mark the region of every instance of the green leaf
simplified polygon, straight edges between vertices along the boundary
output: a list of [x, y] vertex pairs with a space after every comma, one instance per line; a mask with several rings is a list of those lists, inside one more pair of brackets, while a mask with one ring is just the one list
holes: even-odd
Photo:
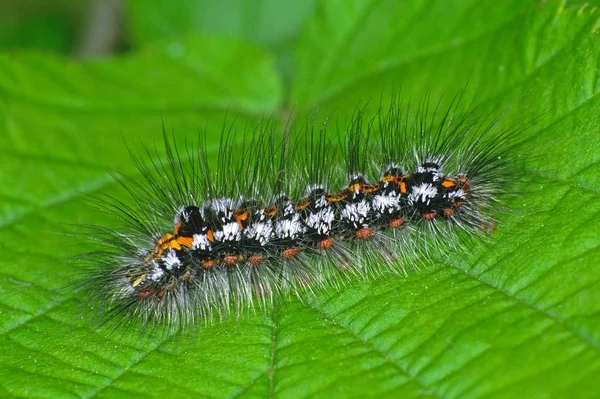
[[304, 1], [287, 4], [275, 0], [257, 1], [225, 0], [220, 2], [179, 0], [173, 1], [158, 0], [144, 1], [135, 0], [131, 3], [128, 14], [132, 23], [132, 42], [139, 44], [163, 40], [165, 36], [176, 37], [193, 33], [218, 33], [247, 39], [267, 47], [276, 47], [298, 35], [301, 25], [315, 7], [315, 1]]
[[[80, 63], [40, 54], [0, 55], [0, 245], [0, 397], [234, 397], [415, 397], [596, 397], [600, 395], [600, 248], [600, 142], [598, 138], [600, 107], [598, 79], [600, 14], [593, 8], [554, 2], [539, 4], [513, 0], [482, 6], [478, 1], [357, 1], [321, 2], [302, 29], [294, 52], [294, 76], [289, 94], [284, 96], [281, 72], [275, 67], [276, 53], [255, 47], [256, 39], [244, 31], [247, 40], [209, 36], [175, 36], [132, 54], [110, 60]], [[205, 129], [217, 140], [224, 119], [251, 126], [263, 115], [281, 115], [290, 103], [300, 112], [318, 109], [345, 117], [361, 101], [377, 102], [400, 88], [414, 102], [445, 89], [449, 95], [464, 87], [477, 109], [505, 111], [506, 124], [535, 120], [534, 126], [523, 133], [523, 181], [508, 201], [514, 211], [502, 218], [491, 244], [409, 272], [407, 277], [386, 277], [299, 300], [289, 296], [273, 309], [206, 326], [197, 332], [173, 336], [119, 331], [110, 335], [80, 310], [77, 293], [65, 289], [79, 265], [64, 258], [87, 250], [68, 224], [104, 224], [109, 218], [90, 210], [85, 200], [87, 194], [106, 193], [122, 196], [106, 170], [136, 174], [122, 139], [135, 151], [159, 141], [162, 123], [180, 139]], [[213, 155], [217, 142], [208, 144]]]
[[286, 2], [278, 0], [222, 0], [218, 2], [207, 0], [135, 0], [130, 2], [127, 15], [131, 25], [130, 33], [132, 45], [137, 45], [164, 40], [165, 37], [176, 37], [192, 33], [217, 34], [240, 38], [257, 44], [272, 51], [277, 59], [277, 67], [287, 82], [293, 74], [295, 66], [292, 59], [296, 40], [304, 23], [314, 10], [317, 0], [307, 0], [292, 2]]
[[30, 1], [26, 3], [13, 1], [7, 1], [0, 3], [0, 50], [18, 51], [24, 49], [35, 49], [45, 51], [52, 51], [64, 53], [70, 53], [76, 43], [76, 35], [78, 28], [77, 18], [83, 13], [81, 4], [61, 0], [50, 2], [34, 1]]

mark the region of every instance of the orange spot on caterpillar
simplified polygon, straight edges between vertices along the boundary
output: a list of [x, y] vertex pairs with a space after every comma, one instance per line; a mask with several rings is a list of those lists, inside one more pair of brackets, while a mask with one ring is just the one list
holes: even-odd
[[308, 198], [306, 198], [299, 201], [295, 204], [294, 205], [294, 209], [297, 211], [303, 210], [307, 208], [311, 203], [311, 200]]
[[248, 211], [244, 209], [245, 210], [239, 210], [234, 213], [234, 217], [235, 217], [237, 221], [243, 221], [247, 220], [249, 216], [249, 212]]
[[402, 218], [396, 218], [389, 221], [389, 226], [390, 228], [395, 229], [401, 227], [404, 223], [404, 219]]
[[424, 220], [429, 222], [434, 220], [436, 216], [436, 212], [434, 211], [427, 211], [422, 213], [422, 216]]
[[[170, 249], [180, 250], [184, 247], [191, 247], [193, 242], [193, 237], [177, 237], [179, 231], [181, 227], [181, 222], [178, 222], [175, 227], [173, 234], [168, 233], [166, 234], [158, 240], [156, 246], [146, 259], [147, 260], [153, 257], [155, 259], [159, 259], [165, 250]], [[209, 240], [213, 241], [212, 236], [212, 232], [210, 232]]]
[[206, 234], [207, 234], [207, 238], [208, 238], [210, 242], [214, 242], [214, 236], [212, 230], [208, 230]]
[[363, 182], [359, 182], [361, 183], [355, 183], [348, 186], [347, 191], [348, 192], [361, 192], [370, 193], [375, 192], [380, 190], [380, 188], [379, 184], [367, 184]]
[[243, 260], [243, 256], [239, 255], [227, 255], [223, 257], [223, 263], [227, 265], [233, 265], [237, 263], [239, 261]]
[[363, 191], [366, 193], [372, 193], [377, 192], [380, 190], [380, 186], [377, 184], [369, 184], [363, 186]]
[[156, 245], [152, 252], [146, 257], [146, 261], [154, 256], [154, 259], [159, 259], [164, 251], [169, 248], [180, 249], [182, 248], [176, 242], [175, 246], [171, 243], [175, 238], [171, 233], [166, 234], [158, 240]]
[[282, 254], [283, 258], [290, 259], [296, 257], [300, 251], [300, 249], [298, 248], [289, 248], [284, 250], [283, 249]]
[[408, 175], [404, 175], [400, 176], [396, 176], [395, 178], [395, 182], [400, 188], [400, 190], [402, 194], [406, 194], [407, 192], [407, 188], [405, 180], [410, 178], [410, 176]]
[[157, 245], [157, 247], [168, 247], [168, 243], [174, 238], [172, 234], [168, 233], [169, 234], [166, 234], [158, 240]]
[[452, 178], [446, 178], [441, 182], [442, 187], [447, 188], [451, 188], [456, 186], [456, 180]]
[[260, 255], [253, 255], [249, 257], [248, 258], [248, 263], [249, 263], [254, 266], [258, 265], [263, 262], [264, 258], [264, 256]]
[[334, 245], [335, 240], [333, 237], [329, 237], [322, 240], [317, 243], [317, 246], [322, 249], [327, 249]]
[[373, 231], [372, 229], [367, 227], [368, 228], [363, 228], [357, 231], [356, 232], [355, 234], [356, 238], [361, 239], [361, 240], [370, 238], [372, 235]]
[[449, 217], [453, 216], [455, 212], [454, 209], [450, 208], [446, 208], [442, 210], [444, 218], [445, 217]]
[[201, 267], [205, 269], [209, 269], [213, 267], [215, 265], [215, 261], [211, 260], [206, 260], [201, 263]]
[[264, 215], [271, 217], [277, 214], [278, 210], [278, 207], [275, 205], [270, 205], [263, 210]]
[[192, 246], [193, 242], [193, 237], [178, 237], [176, 241], [179, 244], [184, 247], [186, 247], [188, 248]]
[[339, 192], [337, 193], [327, 193], [325, 196], [326, 201], [331, 203], [332, 202], [337, 202], [345, 200], [347, 197], [347, 193], [345, 192]]
[[358, 191], [358, 192], [362, 191], [363, 185], [364, 184], [358, 183], [354, 184], [353, 184], [348, 187], [348, 191], [353, 192]]
[[243, 209], [242, 210], [238, 210], [234, 212], [234, 217], [236, 220], [241, 230], [243, 230], [244, 229], [243, 222], [247, 220], [248, 219], [250, 214], [247, 210]]
[[180, 228], [181, 226], [181, 222], [178, 222], [175, 227], [174, 230], [174, 231], [173, 235], [177, 236]]

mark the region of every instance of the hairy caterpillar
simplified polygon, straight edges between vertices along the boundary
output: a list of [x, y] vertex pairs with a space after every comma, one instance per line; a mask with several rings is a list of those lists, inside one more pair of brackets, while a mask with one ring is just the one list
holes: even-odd
[[263, 121], [251, 132], [239, 132], [230, 124], [223, 129], [216, 168], [209, 163], [206, 139], [180, 149], [165, 133], [166, 159], [159, 159], [151, 154], [131, 156], [143, 179], [139, 182], [118, 176], [118, 180], [131, 197], [129, 202], [113, 198], [97, 199], [97, 203], [125, 222], [122, 231], [100, 226], [93, 229], [104, 248], [88, 258], [92, 263], [81, 283], [88, 297], [96, 303], [106, 319], [121, 323], [135, 318], [145, 324], [177, 328], [193, 325], [233, 311], [237, 314], [257, 303], [266, 307], [275, 295], [292, 291], [298, 293], [344, 283], [349, 278], [363, 278], [386, 272], [401, 273], [444, 243], [450, 251], [463, 251], [462, 238], [485, 234], [495, 223], [493, 216], [498, 196], [515, 181], [509, 169], [516, 157], [512, 152], [519, 127], [503, 128], [497, 119], [460, 111], [460, 96], [445, 111], [426, 102], [413, 114], [397, 100], [370, 116], [360, 107], [344, 128], [312, 118], [301, 124], [293, 123], [282, 127], [273, 121]]

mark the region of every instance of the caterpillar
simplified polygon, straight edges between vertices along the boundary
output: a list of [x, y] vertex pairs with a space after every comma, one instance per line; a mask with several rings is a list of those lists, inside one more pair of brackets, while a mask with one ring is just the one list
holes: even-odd
[[209, 144], [205, 134], [181, 147], [164, 132], [164, 157], [147, 150], [141, 155], [131, 151], [132, 159], [141, 177], [140, 181], [119, 175], [114, 175], [130, 199], [99, 197], [94, 202], [122, 222], [119, 229], [102, 226], [90, 226], [101, 248], [85, 258], [90, 262], [79, 285], [106, 321], [113, 321], [117, 325], [137, 320], [144, 326], [157, 325], [170, 329], [192, 326], [258, 306], [268, 308], [276, 297], [291, 292], [301, 295], [332, 286], [337, 287], [355, 279], [398, 275], [435, 253], [467, 251], [469, 238], [485, 236], [495, 227], [495, 215], [501, 208], [497, 198], [516, 182], [511, 168], [518, 157], [513, 150], [521, 127], [503, 127], [502, 118], [463, 109], [460, 94], [446, 107], [426, 100], [414, 111], [395, 97], [372, 114], [360, 105], [343, 128], [331, 118], [308, 117], [303, 123], [262, 120], [252, 129], [238, 129], [234, 123], [225, 123], [221, 135], [216, 166], [210, 162]]

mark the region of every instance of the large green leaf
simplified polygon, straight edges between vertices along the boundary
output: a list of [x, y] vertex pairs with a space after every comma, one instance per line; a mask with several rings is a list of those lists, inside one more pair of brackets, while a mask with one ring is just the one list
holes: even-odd
[[295, 67], [292, 58], [296, 40], [306, 19], [310, 16], [316, 6], [317, 0], [306, 0], [291, 2], [276, 0], [221, 0], [217, 2], [209, 0], [131, 0], [127, 15], [131, 23], [130, 38], [133, 45], [138, 45], [170, 37], [176, 37], [192, 33], [219, 34], [240, 38], [260, 45], [270, 50], [277, 59], [277, 68], [285, 79], [289, 80]]
[[[295, 74], [288, 98], [283, 93], [281, 80], [270, 54], [238, 39], [196, 36], [155, 43], [125, 58], [79, 64], [46, 55], [0, 56], [0, 182], [0, 293], [0, 397], [224, 396], [487, 397], [596, 397], [600, 395], [600, 329], [599, 212], [600, 161], [598, 80], [600, 15], [594, 10], [552, 2], [538, 4], [514, 0], [482, 7], [479, 1], [356, 1], [322, 2], [302, 30], [295, 51]], [[162, 122], [180, 138], [206, 128], [216, 138], [223, 120], [232, 118], [242, 125], [255, 123], [261, 115], [278, 114], [290, 104], [302, 111], [320, 108], [344, 117], [360, 101], [376, 99], [399, 88], [416, 101], [430, 92], [454, 92], [465, 85], [478, 109], [505, 109], [508, 124], [540, 117], [524, 137], [521, 194], [507, 200], [515, 211], [503, 218], [491, 244], [408, 273], [407, 277], [386, 277], [300, 300], [290, 297], [274, 309], [214, 324], [187, 335], [141, 337], [134, 332], [108, 334], [77, 306], [78, 295], [61, 288], [71, 280], [78, 264], [60, 259], [86, 250], [68, 223], [105, 223], [107, 218], [85, 205], [87, 193], [121, 194], [106, 172], [110, 168], [136, 176], [122, 138], [135, 150], [158, 141]]]
[[134, 44], [141, 44], [164, 39], [165, 36], [179, 36], [191, 33], [221, 33], [246, 39], [268, 47], [277, 48], [287, 41], [291, 40], [298, 35], [301, 25], [315, 7], [315, 0], [287, 3], [274, 0], [258, 1], [226, 0], [217, 3], [205, 0], [198, 1], [182, 0], [169, 1], [165, 0], [156, 0], [144, 1], [134, 0], [130, 5], [128, 14], [132, 25], [131, 38]]
[[21, 49], [33, 49], [66, 53], [71, 52], [76, 44], [77, 34], [79, 27], [79, 20], [84, 13], [85, 3], [71, 0], [57, 0], [50, 2], [39, 0], [34, 0], [25, 2], [10, 0], [6, 0], [0, 3], [0, 49], [14, 51]]

